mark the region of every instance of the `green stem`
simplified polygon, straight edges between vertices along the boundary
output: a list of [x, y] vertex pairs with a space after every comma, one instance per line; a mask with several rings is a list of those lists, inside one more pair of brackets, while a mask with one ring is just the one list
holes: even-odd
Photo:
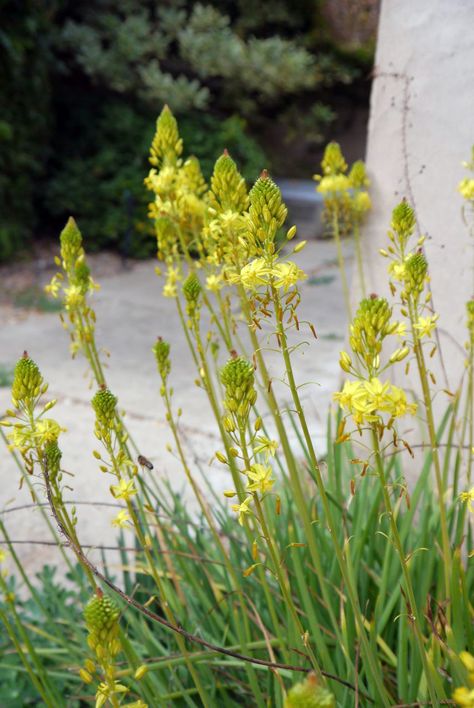
[[338, 262], [340, 273], [343, 292], [346, 310], [349, 322], [352, 321], [352, 312], [349, 287], [346, 273], [345, 262], [340, 234], [338, 211], [335, 207], [333, 214], [333, 233], [336, 245]]
[[389, 517], [392, 538], [400, 563], [405, 584], [405, 589], [410, 607], [408, 609], [410, 622], [413, 627], [416, 641], [424, 669], [432, 705], [438, 705], [439, 698], [446, 698], [439, 678], [436, 674], [434, 667], [426, 652], [419, 620], [420, 612], [415, 596], [405, 554], [400, 537], [394, 511], [388, 490], [385, 476], [384, 465], [380, 449], [377, 426], [373, 425], [372, 430], [372, 442], [375, 455], [378, 476], [380, 481], [385, 507]]
[[429, 437], [435, 472], [438, 495], [440, 518], [445, 590], [445, 598], [448, 602], [446, 609], [447, 620], [449, 625], [451, 611], [450, 604], [451, 552], [445, 505], [445, 491], [434, 420], [431, 395], [423, 349], [422, 345], [415, 327], [418, 318], [416, 304], [409, 300], [408, 305], [412, 337], [422, 391]]
[[366, 296], [366, 288], [364, 272], [363, 264], [362, 251], [360, 237], [360, 225], [357, 220], [354, 226], [354, 236], [356, 251], [356, 256], [358, 268], [359, 280], [362, 296], [364, 299]]

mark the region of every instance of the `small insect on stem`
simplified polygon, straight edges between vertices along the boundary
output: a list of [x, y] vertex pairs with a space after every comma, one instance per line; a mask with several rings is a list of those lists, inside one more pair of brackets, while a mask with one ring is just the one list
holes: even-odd
[[139, 455], [137, 459], [138, 463], [142, 466], [145, 467], [150, 470], [153, 470], [153, 464], [144, 456], [143, 455]]

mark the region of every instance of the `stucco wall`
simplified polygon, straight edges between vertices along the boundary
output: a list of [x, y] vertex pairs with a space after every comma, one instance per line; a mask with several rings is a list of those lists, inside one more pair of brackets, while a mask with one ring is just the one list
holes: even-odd
[[[461, 216], [462, 200], [456, 185], [467, 173], [460, 163], [470, 158], [471, 146], [474, 142], [474, 0], [383, 0], [381, 11], [371, 104], [367, 153], [367, 164], [372, 183], [373, 209], [365, 233], [365, 258], [369, 272], [370, 290], [381, 295], [387, 294], [386, 260], [378, 254], [378, 248], [386, 246], [391, 210], [404, 196], [415, 207], [420, 231], [427, 236], [426, 251], [429, 261], [435, 310], [440, 313], [439, 332], [449, 387], [454, 387], [462, 373], [465, 358], [459, 347], [465, 340], [465, 303], [473, 294], [474, 239], [470, 236]], [[441, 375], [440, 384], [445, 385], [439, 363], [434, 368]]]

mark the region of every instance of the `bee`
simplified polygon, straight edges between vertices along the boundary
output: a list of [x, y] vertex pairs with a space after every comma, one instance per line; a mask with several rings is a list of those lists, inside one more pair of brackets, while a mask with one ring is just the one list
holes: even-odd
[[145, 467], [150, 470], [153, 470], [153, 464], [144, 456], [143, 455], [139, 455], [137, 459], [138, 463], [142, 466]]

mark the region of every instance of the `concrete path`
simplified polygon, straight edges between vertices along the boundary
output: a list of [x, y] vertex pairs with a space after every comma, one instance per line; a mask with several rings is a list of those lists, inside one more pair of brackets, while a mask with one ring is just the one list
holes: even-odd
[[[161, 297], [161, 284], [154, 272], [156, 261], [133, 263], [130, 269], [101, 280], [101, 290], [94, 295], [98, 343], [110, 352], [107, 371], [108, 383], [126, 413], [126, 421], [139, 450], [154, 463], [153, 474], [169, 478], [174, 488], [183, 491], [184, 498], [193, 504], [176, 458], [165, 450], [170, 437], [165, 421], [154, 357], [151, 348], [158, 334], [171, 342], [173, 367], [171, 377], [175, 392], [175, 405], [183, 408], [182, 429], [190, 454], [200, 461], [203, 470], [217, 490], [230, 487], [229, 476], [222, 465], [212, 460], [215, 451], [221, 448], [205, 393], [194, 385], [195, 373], [173, 302]], [[68, 430], [61, 438], [64, 469], [73, 473], [69, 498], [82, 502], [112, 502], [109, 489], [112, 479], [100, 472], [91, 451], [98, 446], [93, 434], [93, 415], [89, 402], [96, 389], [88, 389], [89, 377], [84, 359], [71, 360], [67, 335], [61, 327], [57, 314], [28, 312], [21, 321], [5, 322], [0, 327], [0, 363], [14, 363], [25, 348], [38, 364], [50, 387], [47, 396], [59, 399], [51, 414]], [[314, 322], [319, 338], [316, 342], [307, 330], [300, 332], [294, 342], [306, 340], [311, 344], [295, 350], [294, 361], [299, 383], [315, 382], [303, 389], [307, 410], [318, 447], [323, 449], [325, 421], [332, 392], [337, 388], [339, 380], [338, 354], [345, 336], [346, 324], [334, 246], [331, 241], [312, 241], [297, 259], [309, 276], [302, 288], [300, 319]], [[96, 545], [113, 544], [116, 533], [109, 523], [116, 513], [114, 508], [78, 505], [79, 535], [83, 542]], [[19, 471], [0, 440], [0, 511], [30, 503], [29, 491], [18, 489]], [[48, 534], [38, 510], [30, 509], [2, 514], [10, 534], [14, 540], [48, 540]], [[61, 558], [55, 548], [26, 544], [17, 547], [30, 571], [36, 571], [45, 563], [56, 563]], [[269, 352], [270, 371], [276, 382], [283, 375], [279, 357]], [[0, 412], [10, 405], [8, 388], [0, 390]], [[282, 401], [289, 396], [283, 384], [274, 383]], [[351, 244], [344, 245], [349, 265], [352, 259]], [[38, 486], [38, 496], [44, 499], [44, 491]], [[99, 554], [93, 550], [93, 557], [99, 560]]]

